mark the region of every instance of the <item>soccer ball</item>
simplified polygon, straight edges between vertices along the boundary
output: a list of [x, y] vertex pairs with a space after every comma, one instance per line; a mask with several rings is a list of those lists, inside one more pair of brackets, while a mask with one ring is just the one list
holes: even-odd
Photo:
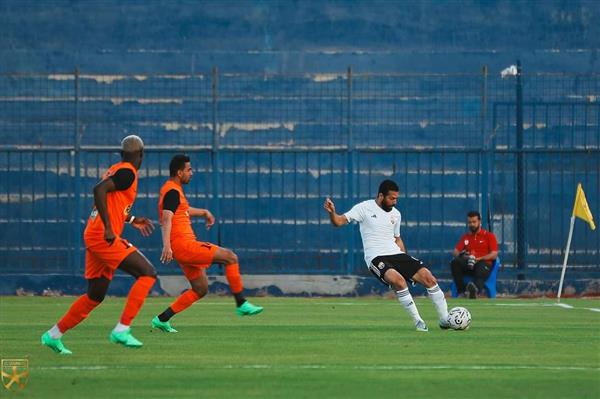
[[462, 307], [453, 307], [449, 312], [448, 320], [450, 324], [450, 327], [454, 330], [465, 330], [469, 328], [471, 321], [471, 314], [466, 308]]

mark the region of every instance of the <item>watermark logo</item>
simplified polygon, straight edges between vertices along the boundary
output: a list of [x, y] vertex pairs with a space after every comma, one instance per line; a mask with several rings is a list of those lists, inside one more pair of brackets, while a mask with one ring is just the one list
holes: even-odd
[[12, 390], [15, 391], [24, 389], [28, 381], [29, 371], [28, 359], [1, 359], [1, 377], [3, 386], [8, 390]]

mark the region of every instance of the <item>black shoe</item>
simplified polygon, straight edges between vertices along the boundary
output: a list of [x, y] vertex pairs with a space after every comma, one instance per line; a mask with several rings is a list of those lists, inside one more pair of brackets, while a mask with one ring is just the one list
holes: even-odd
[[469, 282], [466, 287], [466, 292], [468, 295], [469, 299], [476, 299], [477, 297], [478, 290], [477, 288], [473, 282]]

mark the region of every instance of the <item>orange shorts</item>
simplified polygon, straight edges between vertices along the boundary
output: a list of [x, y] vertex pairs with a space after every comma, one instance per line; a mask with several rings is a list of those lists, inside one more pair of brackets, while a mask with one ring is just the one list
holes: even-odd
[[219, 247], [208, 242], [201, 242], [193, 240], [180, 241], [176, 240], [172, 242], [173, 258], [178, 262], [186, 277], [190, 281], [199, 278], [203, 270], [211, 266], [216, 252]]
[[91, 279], [103, 277], [111, 280], [116, 270], [125, 258], [138, 249], [123, 238], [117, 237], [111, 246], [104, 239], [98, 240], [85, 240], [86, 247], [85, 266], [85, 279]]

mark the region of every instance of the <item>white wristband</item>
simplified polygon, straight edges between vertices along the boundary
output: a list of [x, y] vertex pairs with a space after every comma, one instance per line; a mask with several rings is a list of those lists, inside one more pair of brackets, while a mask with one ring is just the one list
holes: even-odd
[[130, 219], [127, 223], [132, 224], [135, 219], [135, 216], [132, 215]]

